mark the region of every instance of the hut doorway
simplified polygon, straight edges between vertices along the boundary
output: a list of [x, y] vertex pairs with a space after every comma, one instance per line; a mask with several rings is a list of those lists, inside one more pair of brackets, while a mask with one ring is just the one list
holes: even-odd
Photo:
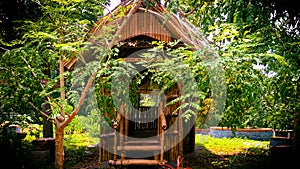
[[131, 111], [128, 118], [130, 119], [129, 124], [129, 128], [131, 129], [128, 134], [129, 137], [140, 138], [142, 138], [153, 137], [157, 135], [157, 129], [158, 119], [157, 121], [158, 113], [158, 97], [160, 96], [147, 93], [139, 93], [139, 98], [138, 107], [132, 108], [135, 109]]

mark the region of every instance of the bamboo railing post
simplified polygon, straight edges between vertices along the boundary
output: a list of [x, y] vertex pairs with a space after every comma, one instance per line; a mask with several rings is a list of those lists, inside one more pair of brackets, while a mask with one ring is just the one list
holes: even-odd
[[114, 135], [114, 148], [113, 146], [114, 150], [114, 161], [118, 160], [117, 159], [117, 131], [115, 128]]
[[[182, 111], [183, 110], [179, 109], [179, 116], [178, 114], [179, 122], [179, 142], [180, 140], [179, 145], [179, 156], [183, 157], [183, 131], [182, 116]], [[182, 96], [182, 84], [180, 83], [178, 84], [179, 92], [179, 96]], [[183, 105], [182, 104], [182, 101], [180, 101], [180, 105], [179, 106]]]
[[160, 137], [160, 147], [161, 145], [160, 150], [161, 150], [160, 155], [160, 160], [162, 163], [164, 156], [164, 147], [165, 131], [167, 128], [166, 120], [165, 117], [163, 109], [163, 103], [164, 102], [160, 101], [158, 111], [159, 109], [158, 115], [159, 113], [159, 125], [160, 123], [159, 129], [161, 130]]
[[154, 151], [154, 160], [159, 160], [158, 151]]
[[163, 128], [161, 135], [161, 148], [160, 146], [161, 150], [160, 161], [162, 162], [164, 159], [164, 142], [165, 132]]
[[[102, 155], [103, 155], [102, 151], [103, 143], [103, 138], [100, 137], [100, 143], [99, 150], [99, 155], [98, 164], [101, 164], [102, 160], [103, 160]], [[101, 137], [101, 134], [103, 133], [102, 129], [103, 130], [101, 126], [100, 128], [100, 135]]]
[[126, 109], [125, 112], [125, 141], [128, 141], [128, 137], [129, 125], [129, 110]]
[[[118, 136], [117, 131], [120, 126], [121, 116], [121, 114], [117, 112], [116, 111], [117, 117], [117, 118], [113, 125], [114, 130], [115, 128], [114, 135], [114, 146], [113, 144], [114, 156], [113, 158], [116, 162], [117, 158], [117, 138]], [[122, 105], [124, 104], [122, 104], [120, 109], [122, 109]], [[121, 134], [120, 137], [121, 139]]]
[[[122, 146], [124, 145], [124, 139], [123, 141], [124, 136], [123, 138], [124, 134], [124, 123], [125, 125], [124, 121], [124, 117], [121, 115], [124, 115], [124, 103], [122, 103], [120, 108], [120, 112], [119, 114], [120, 118], [119, 125], [119, 145]], [[124, 159], [125, 158], [124, 155], [123, 151], [120, 152], [122, 152], [121, 155], [121, 159]]]

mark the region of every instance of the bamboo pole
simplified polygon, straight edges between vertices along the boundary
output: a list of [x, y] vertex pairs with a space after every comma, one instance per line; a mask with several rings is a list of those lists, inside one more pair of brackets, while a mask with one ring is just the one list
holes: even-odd
[[161, 146], [160, 144], [161, 148], [160, 146], [161, 152], [160, 157], [160, 161], [163, 161], [164, 155], [164, 142], [165, 132], [166, 131], [162, 130], [161, 137]]
[[[124, 123], [125, 125], [124, 121], [124, 117], [120, 115], [121, 116], [120, 120], [120, 124], [118, 125], [120, 125], [119, 132], [119, 145], [122, 146], [124, 145], [124, 139], [123, 141], [124, 136], [123, 138], [124, 134]], [[124, 103], [121, 104], [120, 112], [123, 114], [124, 114]], [[123, 160], [125, 157], [124, 153], [121, 153], [121, 159]]]
[[103, 131], [102, 127], [100, 127], [100, 142], [99, 153], [99, 157], [98, 162], [100, 165], [103, 159], [102, 157], [103, 153], [102, 151], [103, 147], [102, 149], [103, 145], [103, 138], [101, 138], [101, 133], [102, 135]]
[[129, 112], [130, 111], [126, 110], [125, 115], [125, 141], [128, 141], [128, 137], [129, 125]]
[[109, 164], [112, 165], [122, 165], [126, 166], [133, 165], [161, 165], [162, 163], [162, 162], [158, 160], [154, 160], [140, 159], [127, 159], [123, 160], [119, 160], [115, 161], [113, 160], [109, 160]]
[[[183, 131], [182, 116], [182, 111], [183, 110], [179, 109], [179, 117], [178, 115], [179, 121], [179, 142], [180, 140], [179, 145], [179, 156], [181, 156], [182, 158], [183, 154]], [[179, 94], [181, 97], [182, 93], [182, 85], [180, 82], [178, 85], [179, 90]], [[182, 101], [180, 101], [180, 105], [179, 106], [183, 105], [182, 104]]]
[[154, 160], [159, 160], [158, 152], [160, 151], [154, 151]]
[[159, 104], [159, 113], [158, 111], [160, 124], [161, 125], [160, 128], [161, 126], [160, 145], [161, 146], [160, 149], [161, 147], [160, 152], [161, 150], [160, 155], [160, 161], [163, 161], [164, 155], [164, 143], [165, 135], [165, 131], [167, 128], [167, 126], [165, 116], [163, 110], [163, 103], [162, 100]]
[[[121, 117], [122, 117], [120, 113], [117, 113], [117, 118], [113, 125], [113, 127], [116, 131], [117, 129], [120, 125]], [[121, 107], [122, 107], [122, 106], [121, 105]]]
[[[110, 146], [109, 142], [106, 143], [107, 149], [108, 150], [104, 150], [105, 156], [104, 160], [108, 160], [109, 158], [109, 152]], [[105, 140], [108, 141], [110, 140]]]
[[111, 153], [114, 151], [114, 147], [113, 146], [115, 145], [112, 144], [114, 139], [115, 138], [109, 138], [109, 143], [110, 141], [109, 146], [109, 151], [107, 151], [108, 155], [107, 161], [108, 160], [115, 158], [114, 157], [114, 153]]
[[167, 158], [168, 159], [170, 159], [171, 151], [170, 149], [172, 149], [170, 140], [171, 136], [170, 135], [166, 135], [165, 137], [165, 141], [166, 149], [170, 151], [166, 151], [168, 152], [167, 155], [168, 153]]
[[167, 124], [163, 109], [163, 102], [160, 102], [159, 105], [159, 117], [161, 122], [161, 126], [160, 127], [164, 130], [168, 129], [167, 128]]
[[114, 158], [113, 158], [116, 162], [117, 158], [117, 130], [115, 130], [114, 133], [114, 148], [113, 146], [114, 150]]

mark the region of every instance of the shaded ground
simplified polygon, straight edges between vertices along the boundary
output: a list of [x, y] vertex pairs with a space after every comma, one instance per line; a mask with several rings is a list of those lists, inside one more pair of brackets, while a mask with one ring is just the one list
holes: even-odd
[[[287, 151], [283, 151], [279, 150], [275, 151], [271, 151], [268, 149], [261, 149], [257, 148], [251, 149], [247, 149], [247, 151], [240, 151], [244, 153], [239, 154], [228, 152], [224, 153], [224, 152], [213, 153], [204, 147], [202, 146], [195, 146], [195, 152], [185, 155], [184, 162], [184, 167], [190, 167], [193, 169], [280, 169], [294, 169], [291, 165], [290, 161], [291, 157]], [[98, 147], [84, 147], [80, 149], [69, 150], [65, 152], [65, 158], [64, 169], [100, 169], [104, 167], [99, 166], [98, 159]], [[20, 161], [21, 158], [17, 156], [7, 157], [5, 158], [0, 156], [0, 168], [3, 169], [54, 169], [54, 163], [38, 164], [34, 165], [30, 162], [33, 160], [32, 157], [28, 156], [22, 161]], [[126, 167], [126, 169], [158, 169], [158, 167], [150, 166], [134, 166], [130, 167]], [[114, 167], [108, 167], [106, 168], [114, 169]], [[12, 165], [14, 164], [22, 164], [20, 165]], [[125, 169], [125, 167], [121, 168]]]
[[[193, 169], [219, 169], [223, 168], [234, 169], [272, 169], [277, 167], [270, 167], [270, 155], [269, 151], [264, 150], [264, 151], [259, 150], [260, 152], [261, 153], [253, 152], [258, 150], [250, 150], [246, 153], [240, 154], [223, 154], [221, 153], [217, 154], [213, 154], [205, 148], [201, 146], [195, 146], [195, 152], [185, 155], [184, 163], [184, 167], [190, 167]], [[87, 155], [80, 159], [71, 161], [70, 159], [75, 159], [71, 157], [68, 158], [68, 153], [66, 156], [66, 161], [65, 165], [66, 169], [98, 169], [102, 168], [98, 164], [98, 153], [95, 147], [95, 151], [91, 150], [87, 151]], [[137, 166], [129, 168], [139, 169], [140, 168], [144, 169], [153, 168], [157, 168], [152, 166], [150, 167], [142, 166], [138, 167]]]

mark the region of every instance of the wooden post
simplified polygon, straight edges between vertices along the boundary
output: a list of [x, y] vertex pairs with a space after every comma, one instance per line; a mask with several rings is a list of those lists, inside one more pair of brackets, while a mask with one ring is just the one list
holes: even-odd
[[101, 126], [100, 129], [100, 142], [99, 151], [99, 155], [98, 164], [101, 164], [102, 160], [103, 160], [102, 155], [103, 155], [102, 150], [103, 142], [103, 138], [101, 138], [101, 135], [103, 131], [101, 130], [103, 130]]
[[117, 130], [115, 130], [114, 133], [114, 148], [113, 146], [114, 150], [114, 159], [116, 162], [117, 158]]
[[[183, 157], [183, 131], [182, 116], [182, 111], [183, 110], [179, 109], [179, 114], [178, 119], [179, 117], [178, 121], [179, 119], [179, 142], [180, 140], [179, 145], [179, 156]], [[182, 96], [182, 84], [180, 83], [178, 84], [179, 92], [179, 96]], [[180, 101], [180, 105], [179, 106], [183, 105], [182, 104], [182, 101]]]
[[154, 160], [159, 160], [158, 151], [154, 151]]
[[160, 145], [161, 143], [160, 147], [161, 145], [160, 149], [161, 147], [160, 161], [163, 161], [164, 159], [163, 160], [164, 156], [164, 140], [165, 132], [163, 129], [161, 135], [161, 140]]
[[[124, 117], [122, 116], [124, 113], [124, 103], [122, 103], [120, 109], [120, 113], [117, 114], [120, 116], [119, 127], [119, 145], [122, 146], [124, 145], [123, 137], [124, 133]], [[125, 157], [123, 152], [121, 155], [121, 156], [122, 161]]]
[[128, 139], [129, 124], [129, 110], [125, 110], [125, 141], [129, 140]]
[[166, 120], [165, 117], [163, 109], [163, 104], [162, 100], [159, 104], [159, 113], [158, 111], [159, 117], [159, 122], [160, 126], [158, 127], [161, 127], [160, 143], [161, 149], [160, 157], [160, 161], [163, 161], [164, 159], [163, 160], [164, 156], [164, 147], [165, 131], [167, 128]]

